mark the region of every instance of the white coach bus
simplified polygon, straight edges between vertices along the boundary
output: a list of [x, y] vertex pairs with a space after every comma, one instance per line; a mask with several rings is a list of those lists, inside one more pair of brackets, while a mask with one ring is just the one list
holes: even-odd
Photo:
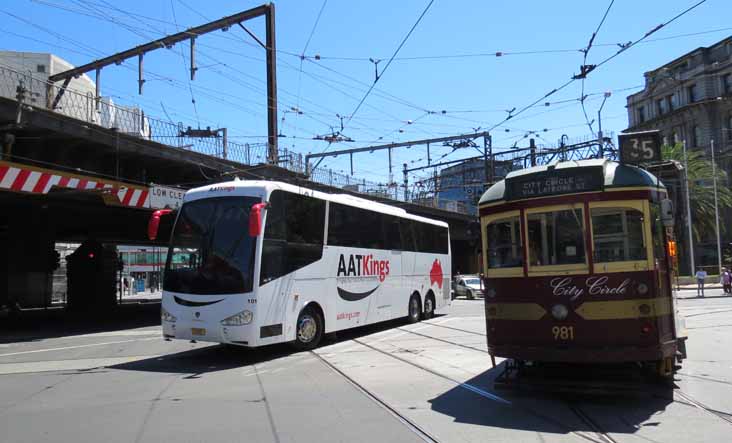
[[[173, 229], [164, 276], [161, 317], [164, 338], [208, 341], [253, 347], [289, 341], [302, 350], [316, 347], [324, 334], [406, 316], [412, 323], [431, 316], [450, 303], [451, 261], [448, 224], [410, 214], [402, 209], [343, 194], [328, 194], [280, 182], [236, 180], [187, 191]], [[155, 235], [159, 219], [149, 227]]]

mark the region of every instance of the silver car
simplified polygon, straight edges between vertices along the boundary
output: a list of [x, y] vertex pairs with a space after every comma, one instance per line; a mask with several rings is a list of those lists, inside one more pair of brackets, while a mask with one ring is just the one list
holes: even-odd
[[454, 289], [454, 297], [465, 296], [469, 299], [473, 299], [477, 297], [483, 297], [483, 289], [479, 277], [475, 275], [464, 275], [456, 278]]

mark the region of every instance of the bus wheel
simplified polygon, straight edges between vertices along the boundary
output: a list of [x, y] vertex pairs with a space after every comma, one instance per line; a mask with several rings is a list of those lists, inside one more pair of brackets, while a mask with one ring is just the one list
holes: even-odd
[[299, 315], [296, 325], [296, 336], [293, 344], [295, 348], [302, 350], [307, 350], [314, 349], [319, 343], [323, 335], [323, 320], [317, 310], [307, 307]]
[[421, 306], [420, 299], [419, 295], [415, 293], [411, 297], [409, 301], [408, 312], [408, 323], [415, 323], [419, 321], [421, 317]]
[[430, 293], [425, 297], [424, 308], [422, 318], [425, 320], [433, 318], [434, 314], [435, 304], [433, 295]]

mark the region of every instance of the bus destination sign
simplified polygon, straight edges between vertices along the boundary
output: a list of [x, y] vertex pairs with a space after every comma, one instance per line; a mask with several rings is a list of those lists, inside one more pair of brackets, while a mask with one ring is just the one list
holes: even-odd
[[602, 190], [604, 182], [604, 174], [602, 165], [594, 167], [570, 168], [556, 169], [549, 171], [510, 178], [506, 179], [506, 200], [515, 200], [573, 193], [598, 191]]
[[618, 138], [620, 154], [621, 163], [634, 164], [655, 162], [661, 160], [661, 141], [658, 129], [652, 131], [648, 131], [619, 134]]

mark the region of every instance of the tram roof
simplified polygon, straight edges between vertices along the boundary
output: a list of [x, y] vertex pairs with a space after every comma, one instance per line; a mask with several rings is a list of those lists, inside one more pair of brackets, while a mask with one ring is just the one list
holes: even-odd
[[[599, 192], [609, 188], [642, 187], [657, 187], [665, 189], [663, 183], [655, 176], [647, 171], [637, 167], [605, 159], [588, 159], [553, 163], [510, 172], [505, 179], [493, 184], [482, 196], [478, 205], [500, 201], [515, 200], [573, 193], [578, 192]], [[516, 185], [541, 186], [546, 184], [546, 180], [554, 177], [561, 178], [572, 182], [557, 192], [545, 189], [535, 192], [530, 195], [517, 195]], [[585, 187], [579, 185], [580, 181]]]

